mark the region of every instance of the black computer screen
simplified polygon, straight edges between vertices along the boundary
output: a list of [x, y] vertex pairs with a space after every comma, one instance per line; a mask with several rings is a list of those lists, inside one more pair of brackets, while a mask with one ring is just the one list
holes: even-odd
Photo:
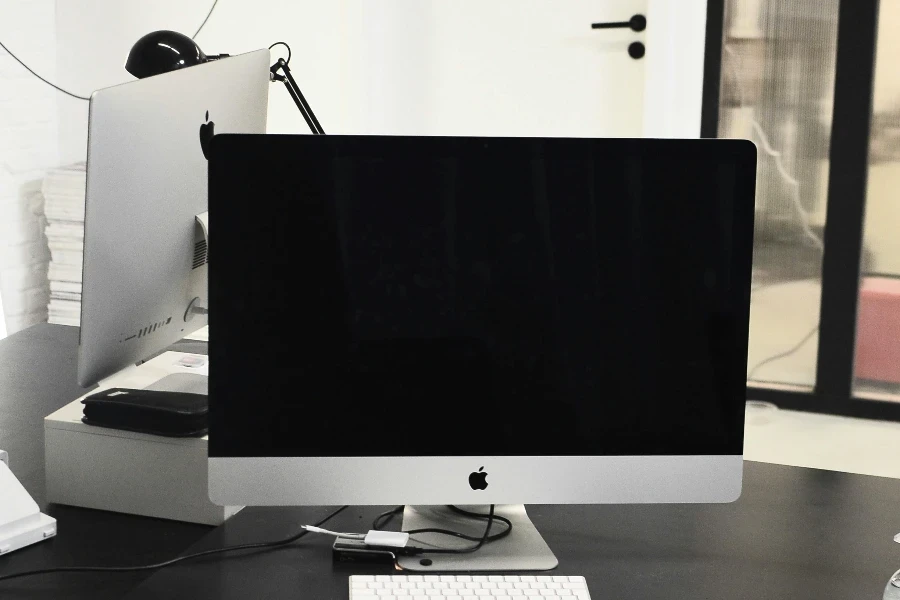
[[543, 456], [742, 454], [756, 149], [744, 141], [225, 135], [215, 137], [210, 165], [210, 218], [215, 237], [210, 249], [210, 456]]

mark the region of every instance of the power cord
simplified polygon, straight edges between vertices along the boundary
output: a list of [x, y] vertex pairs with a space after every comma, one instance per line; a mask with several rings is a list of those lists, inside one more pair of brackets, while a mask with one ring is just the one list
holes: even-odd
[[[62, 88], [46, 79], [37, 73], [27, 65], [0, 41], [0, 48], [2, 48], [16, 61], [32, 75], [44, 83], [52, 87], [58, 91], [76, 99], [90, 101], [89, 97], [78, 95]], [[205, 26], [217, 4], [218, 0], [214, 1], [205, 18], [197, 30], [191, 38], [195, 38]]]
[[195, 33], [191, 36], [193, 40], [202, 30], [206, 24], [213, 12], [219, 0], [214, 0], [206, 16], [203, 21], [195, 32]]
[[[27, 571], [0, 576], [0, 582], [23, 577], [46, 574], [68, 572], [127, 572], [155, 570], [185, 561], [202, 557], [221, 553], [257, 549], [272, 549], [288, 545], [300, 539], [310, 533], [305, 527], [302, 531], [285, 539], [269, 542], [250, 543], [213, 549], [179, 557], [158, 563], [146, 565], [118, 567], [62, 567]], [[349, 507], [345, 505], [334, 511], [318, 522], [314, 527], [322, 525]]]
[[81, 96], [68, 91], [47, 80], [38, 74], [27, 65], [20, 59], [0, 41], [0, 48], [3, 48], [6, 52], [32, 75], [46, 84], [67, 95], [76, 99], [88, 101], [90, 97]]
[[[486, 543], [493, 542], [506, 537], [511, 533], [513, 526], [510, 520], [494, 513], [494, 505], [490, 505], [490, 514], [483, 514], [467, 511], [452, 505], [447, 505], [448, 509], [458, 514], [478, 519], [488, 519], [488, 524], [484, 533], [481, 537], [472, 536], [455, 531], [436, 528], [426, 528], [410, 530], [404, 532], [410, 535], [423, 534], [429, 533], [450, 536], [470, 541], [477, 542], [476, 546], [460, 549], [436, 549], [416, 547], [406, 547], [410, 552], [417, 554], [437, 553], [450, 554], [462, 554], [474, 552], [481, 548]], [[400, 506], [380, 514], [373, 520], [372, 530], [379, 531], [398, 514], [402, 512], [404, 507]], [[490, 533], [494, 521], [503, 522], [507, 526], [502, 532], [492, 535]]]
[[804, 337], [791, 348], [788, 350], [769, 357], [759, 362], [748, 371], [747, 379], [749, 380], [753, 379], [759, 369], [766, 365], [790, 356], [798, 351], [819, 331], [819, 326], [817, 323]]
[[267, 48], [270, 50], [278, 45], [284, 46], [287, 50], [288, 54], [284, 64], [288, 65], [291, 59], [292, 54], [290, 46], [286, 42], [280, 41], [274, 43]]

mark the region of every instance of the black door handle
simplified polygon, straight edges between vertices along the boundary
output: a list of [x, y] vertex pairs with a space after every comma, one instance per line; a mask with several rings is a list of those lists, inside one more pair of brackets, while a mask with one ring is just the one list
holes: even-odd
[[628, 21], [617, 22], [595, 23], [590, 24], [592, 29], [629, 28], [637, 32], [645, 30], [647, 23], [646, 17], [640, 14], [636, 14]]

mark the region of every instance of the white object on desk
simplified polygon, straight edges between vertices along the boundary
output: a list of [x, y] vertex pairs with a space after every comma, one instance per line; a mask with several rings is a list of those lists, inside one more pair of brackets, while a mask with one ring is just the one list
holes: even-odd
[[181, 373], [208, 375], [208, 360], [206, 356], [172, 352], [166, 352], [139, 366], [130, 367], [105, 380], [95, 389], [48, 416], [44, 419], [47, 495], [49, 502], [211, 525], [221, 524], [243, 507], [219, 506], [210, 502], [208, 494], [208, 438], [174, 438], [82, 424], [83, 406], [80, 399], [104, 389], [115, 387], [142, 389], [169, 375]]
[[56, 520], [40, 512], [39, 507], [24, 488], [9, 468], [9, 461], [7, 452], [0, 450], [0, 556], [56, 535]]

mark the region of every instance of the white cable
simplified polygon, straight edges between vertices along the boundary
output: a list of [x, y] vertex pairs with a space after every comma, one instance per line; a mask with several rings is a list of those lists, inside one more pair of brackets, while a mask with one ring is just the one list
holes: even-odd
[[402, 548], [406, 546], [409, 540], [409, 534], [405, 532], [370, 530], [367, 534], [355, 533], [347, 533], [337, 532], [311, 525], [304, 525], [300, 527], [308, 532], [364, 541], [369, 546], [389, 547]]
[[315, 533], [354, 539], [365, 539], [366, 534], [354, 533], [348, 533], [336, 532], [322, 528], [310, 525], [303, 525], [301, 528], [311, 533]]
[[[822, 241], [809, 226], [809, 215], [802, 205], [800, 193], [800, 182], [787, 171], [781, 160], [782, 154], [771, 146], [768, 137], [760, 124], [751, 115], [750, 120], [752, 128], [761, 142], [764, 153], [773, 158], [777, 170], [782, 177], [792, 188], [791, 196], [794, 207], [799, 215], [804, 234], [810, 239], [819, 250], [824, 250], [824, 245]], [[739, 100], [739, 108], [746, 108], [744, 90], [736, 69], [735, 62], [739, 60], [728, 46], [723, 43], [723, 50], [730, 58], [728, 63], [731, 74], [738, 92]]]

